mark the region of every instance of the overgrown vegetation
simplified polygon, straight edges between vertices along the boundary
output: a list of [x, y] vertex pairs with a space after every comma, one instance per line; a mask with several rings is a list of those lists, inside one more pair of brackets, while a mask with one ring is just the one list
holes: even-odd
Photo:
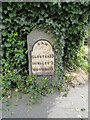
[[[64, 2], [60, 3], [61, 2], [43, 3], [37, 3], [39, 2], [31, 3], [18, 3], [8, 2], [6, 3], [2, 3], [2, 9], [3, 7], [2, 14], [2, 21], [3, 25], [2, 34], [2, 84], [3, 96], [6, 92], [7, 91], [11, 91], [11, 89], [15, 89], [16, 88], [20, 91], [22, 91], [31, 95], [31, 99], [37, 98], [37, 96], [42, 94], [44, 95], [51, 92], [52, 94], [55, 87], [59, 87], [60, 91], [63, 87], [64, 83], [68, 81], [67, 76], [65, 76], [65, 74], [64, 70], [70, 68], [68, 69], [72, 69], [76, 67], [74, 66], [83, 66], [83, 65], [87, 58], [84, 57], [84, 53], [82, 49], [80, 48], [83, 46], [86, 26], [89, 21], [90, 15], [89, 17], [90, 11], [90, 2], [76, 2], [68, 3]], [[58, 83], [59, 82], [58, 86], [55, 84], [54, 86], [52, 83], [47, 77], [42, 77], [42, 78], [40, 82], [41, 83], [35, 84], [36, 79], [37, 81], [37, 76], [32, 76], [32, 78], [28, 78], [28, 65], [27, 36], [33, 29], [39, 29], [44, 31], [50, 34], [54, 49], [55, 49], [55, 53], [56, 73], [59, 79]], [[10, 93], [12, 92], [7, 92]]]

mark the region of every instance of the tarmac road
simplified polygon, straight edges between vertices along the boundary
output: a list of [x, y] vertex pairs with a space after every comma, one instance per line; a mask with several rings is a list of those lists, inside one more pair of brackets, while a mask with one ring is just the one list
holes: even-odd
[[[72, 87], [67, 97], [62, 97], [62, 95], [61, 95], [57, 92], [56, 92], [53, 94], [51, 94], [47, 97], [43, 97], [42, 103], [38, 104], [34, 104], [32, 107], [27, 105], [27, 97], [26, 99], [25, 95], [20, 94], [16, 99], [16, 104], [15, 101], [10, 106], [6, 107], [5, 103], [3, 103], [3, 107], [4, 109], [2, 113], [3, 118], [88, 118], [88, 84], [84, 84], [86, 85], [81, 85], [77, 87], [73, 88]], [[18, 100], [17, 98], [21, 97], [20, 96], [23, 96], [23, 98]], [[14, 105], [17, 104], [17, 106]], [[7, 110], [8, 108], [8, 112]], [[1, 112], [0, 114], [1, 116]]]

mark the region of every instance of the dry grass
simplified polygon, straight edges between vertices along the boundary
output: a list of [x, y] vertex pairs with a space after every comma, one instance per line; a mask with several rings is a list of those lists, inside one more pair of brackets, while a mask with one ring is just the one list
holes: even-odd
[[85, 84], [88, 80], [88, 74], [87, 74], [80, 68], [74, 72], [67, 72], [70, 74], [71, 78], [71, 83], [76, 86], [81, 84]]

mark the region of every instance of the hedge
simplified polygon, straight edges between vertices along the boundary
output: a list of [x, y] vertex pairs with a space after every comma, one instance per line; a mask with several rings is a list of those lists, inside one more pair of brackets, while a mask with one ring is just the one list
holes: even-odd
[[[39, 29], [48, 33], [51, 35], [52, 39], [54, 38], [53, 42], [53, 46], [55, 50], [55, 54], [56, 58], [55, 57], [56, 69], [56, 73], [58, 76], [60, 85], [61, 84], [63, 84], [65, 72], [65, 69], [72, 68], [73, 64], [75, 66], [77, 59], [78, 61], [77, 52], [80, 51], [83, 44], [86, 33], [85, 31], [88, 23], [90, 19], [90, 2], [54, 2], [46, 2], [48, 3], [40, 2], [31, 3], [21, 2], [8, 2], [6, 3], [2, 3], [2, 9], [3, 7], [2, 14], [2, 22], [3, 26], [2, 33], [2, 81], [2, 86], [5, 93], [5, 90], [9, 90], [13, 87], [17, 87], [19, 89], [23, 91], [24, 87], [26, 89], [34, 84], [33, 82], [37, 77], [38, 76], [34, 76], [30, 79], [27, 77], [29, 73], [28, 70], [28, 66], [27, 35], [34, 29]], [[48, 81], [45, 77], [44, 80]]]

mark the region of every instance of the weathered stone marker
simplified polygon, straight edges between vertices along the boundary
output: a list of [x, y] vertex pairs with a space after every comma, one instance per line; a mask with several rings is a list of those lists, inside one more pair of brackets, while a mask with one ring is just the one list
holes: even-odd
[[32, 69], [31, 70], [32, 74], [41, 75], [50, 75], [54, 74], [54, 53], [51, 45], [48, 41], [44, 40], [42, 40], [42, 39], [38, 41], [34, 44], [33, 49], [31, 53], [31, 67]]
[[41, 31], [35, 30], [36, 31], [32, 31], [27, 37], [28, 48], [28, 52], [29, 68], [29, 75], [33, 75], [31, 74], [36, 75], [54, 75], [54, 71], [55, 67], [54, 69], [55, 65], [54, 67], [55, 63], [54, 58], [55, 57], [53, 47], [52, 49], [52, 44], [50, 38], [51, 37], [47, 34]]

